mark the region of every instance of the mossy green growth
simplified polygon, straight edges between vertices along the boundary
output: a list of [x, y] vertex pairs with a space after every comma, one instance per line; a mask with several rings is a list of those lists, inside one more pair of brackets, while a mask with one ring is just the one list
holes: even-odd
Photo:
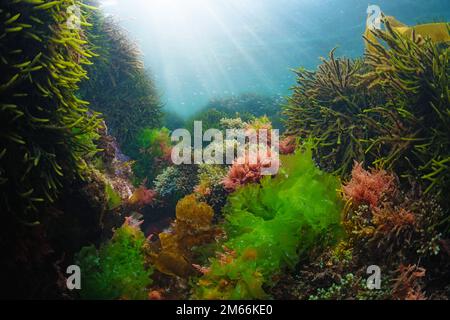
[[371, 162], [378, 156], [372, 152], [366, 152], [365, 142], [378, 131], [378, 124], [372, 124], [376, 119], [370, 119], [364, 110], [368, 106], [382, 103], [383, 97], [372, 94], [367, 90], [367, 86], [361, 85], [359, 76], [365, 72], [366, 67], [361, 59], [353, 60], [335, 56], [335, 48], [330, 53], [328, 59], [322, 58], [322, 62], [314, 72], [301, 68], [295, 71], [297, 78], [297, 84], [293, 89], [293, 94], [288, 99], [283, 112], [286, 117], [286, 126], [288, 135], [293, 135], [305, 139], [313, 137], [317, 140], [317, 146], [314, 150], [314, 157], [322, 169], [344, 176], [351, 172], [354, 161], [365, 162]]
[[140, 132], [137, 138], [137, 144], [140, 149], [146, 149], [147, 151], [152, 153], [154, 157], [159, 157], [163, 156], [163, 151], [161, 148], [161, 144], [166, 144], [170, 145], [170, 137], [168, 128], [155, 129], [147, 128], [143, 128]]
[[[86, 158], [97, 151], [93, 141], [101, 120], [96, 112], [90, 112], [87, 106], [88, 102], [80, 100], [76, 95], [80, 81], [87, 78], [85, 67], [94, 55], [87, 47], [84, 28], [73, 28], [67, 23], [69, 7], [80, 4], [76, 0], [58, 1], [28, 1], [2, 0], [0, 11], [0, 180], [0, 207], [3, 213], [28, 223], [34, 223], [42, 219], [42, 207], [56, 201], [65, 183], [70, 183], [76, 178], [86, 176]], [[81, 4], [81, 19], [82, 26], [86, 26], [86, 16], [91, 10]]]
[[245, 122], [251, 122], [256, 117], [267, 116], [272, 123], [274, 128], [284, 132], [284, 128], [281, 119], [280, 108], [281, 100], [275, 97], [268, 96], [257, 94], [248, 93], [232, 97], [216, 98], [211, 99], [202, 109], [186, 120], [185, 128], [192, 132], [194, 127], [194, 121], [202, 121], [202, 128], [205, 131], [211, 128], [221, 128], [221, 119], [226, 118], [234, 118], [239, 117]]
[[376, 92], [384, 92], [389, 98], [388, 103], [366, 111], [373, 118], [382, 117], [378, 124], [383, 130], [375, 137], [371, 138], [369, 149], [385, 150], [374, 163], [393, 171], [402, 178], [418, 180], [425, 192], [439, 196], [443, 205], [448, 208], [447, 196], [450, 191], [450, 86], [450, 43], [440, 43], [414, 33], [409, 37], [399, 34], [387, 19], [384, 23], [387, 31], [373, 30], [373, 36], [380, 42], [385, 42], [386, 46], [374, 45], [372, 50], [366, 54], [366, 63], [372, 69], [361, 77], [363, 85]]
[[162, 169], [160, 162], [170, 156], [170, 144], [171, 146], [170, 131], [166, 128], [157, 129], [147, 128], [143, 128], [139, 133], [136, 139], [135, 144], [140, 151], [141, 152], [133, 157], [136, 161], [133, 167], [133, 170], [136, 176], [138, 185], [145, 179], [150, 183], [159, 174]]
[[120, 196], [113, 188], [108, 182], [105, 186], [105, 193], [107, 197], [108, 205], [108, 209], [111, 210], [115, 209], [121, 205], [121, 198]]
[[325, 245], [338, 238], [340, 231], [340, 215], [343, 205], [337, 190], [339, 186], [339, 180], [332, 175], [320, 171], [313, 162], [311, 149], [307, 149], [291, 155], [281, 157], [282, 168], [276, 178], [266, 177], [258, 184], [248, 185], [239, 189], [231, 195], [225, 208], [226, 227], [228, 238], [223, 247], [225, 251], [213, 259], [209, 270], [199, 281], [194, 294], [196, 298], [207, 299], [255, 299], [268, 298], [262, 287], [274, 285], [274, 276], [285, 268], [292, 268], [298, 263], [301, 256], [314, 246]]
[[[293, 89], [293, 93], [284, 109], [287, 133], [302, 138], [314, 137], [319, 142], [314, 155], [321, 168], [337, 173], [346, 178], [351, 172], [354, 161], [363, 162], [368, 166], [379, 167], [395, 172], [403, 183], [417, 183], [426, 193], [438, 196], [442, 205], [448, 209], [446, 196], [450, 191], [450, 110], [450, 47], [448, 43], [433, 40], [420, 34], [399, 32], [398, 27], [390, 24], [391, 18], [383, 17], [384, 30], [368, 31], [365, 37], [369, 49], [363, 59], [353, 60], [335, 57], [333, 49], [328, 59], [322, 59], [322, 63], [314, 73], [301, 68], [297, 70], [297, 84]], [[434, 40], [449, 36], [439, 33]], [[433, 24], [428, 24], [429, 31], [434, 29]]]
[[152, 282], [150, 277], [153, 272], [152, 268], [145, 265], [145, 256], [143, 251], [143, 247], [146, 241], [144, 235], [139, 228], [125, 223], [122, 227], [116, 230], [113, 238], [98, 250], [93, 246], [85, 247], [79, 252], [76, 258], [76, 263], [80, 266], [82, 273], [81, 281], [82, 283], [80, 294], [83, 299], [103, 299], [107, 300], [114, 299], [146, 299], [147, 295], [147, 288]]
[[[113, 17], [104, 15], [103, 10], [93, 10], [86, 19], [92, 26], [87, 30], [86, 37], [98, 56], [92, 57], [92, 64], [86, 68], [89, 78], [80, 84], [80, 96], [89, 101], [91, 109], [102, 113], [108, 127], [108, 133], [115, 137], [123, 153], [134, 159], [139, 153], [139, 149], [135, 142], [141, 130], [147, 127], [155, 128], [161, 125], [162, 116], [160, 96], [151, 75], [146, 70], [143, 61], [143, 57], [137, 45]], [[99, 0], [89, 0], [88, 3], [96, 7], [100, 5]]]

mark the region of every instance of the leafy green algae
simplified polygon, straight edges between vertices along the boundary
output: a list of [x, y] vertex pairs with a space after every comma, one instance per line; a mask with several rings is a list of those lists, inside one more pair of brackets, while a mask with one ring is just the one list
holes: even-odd
[[224, 251], [211, 261], [211, 266], [199, 281], [194, 296], [203, 299], [258, 299], [267, 297], [262, 285], [270, 286], [275, 282], [273, 277], [285, 267], [292, 268], [298, 263], [301, 256], [310, 248], [320, 243], [325, 244], [337, 238], [340, 233], [340, 215], [343, 204], [337, 191], [340, 181], [332, 175], [319, 171], [312, 159], [312, 152], [309, 148], [303, 151], [298, 151], [293, 155], [281, 157], [282, 168], [276, 178], [266, 177], [258, 184], [253, 184], [241, 188], [231, 195], [225, 210], [226, 228], [229, 240], [223, 244]]
[[153, 272], [152, 268], [145, 267], [145, 258], [143, 247], [146, 242], [144, 235], [138, 227], [126, 223], [120, 228], [116, 230], [113, 238], [98, 250], [93, 246], [85, 247], [77, 254], [77, 263], [80, 267], [82, 272], [82, 287], [80, 292], [82, 299], [145, 299], [147, 295], [146, 287], [152, 283], [150, 277]]

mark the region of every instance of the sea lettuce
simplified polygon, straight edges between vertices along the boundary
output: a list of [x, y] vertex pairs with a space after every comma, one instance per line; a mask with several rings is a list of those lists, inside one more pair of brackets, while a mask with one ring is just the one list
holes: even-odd
[[223, 245], [223, 251], [218, 253], [216, 258], [211, 259], [211, 265], [199, 280], [194, 294], [195, 298], [210, 299], [259, 299], [268, 297], [262, 286], [274, 285], [274, 276], [285, 268], [292, 268], [298, 263], [301, 256], [314, 246], [323, 245], [337, 239], [341, 233], [340, 216], [343, 204], [338, 191], [340, 184], [337, 178], [318, 169], [312, 159], [312, 151], [308, 149], [296, 151], [295, 155], [281, 156], [282, 168], [276, 178], [266, 177], [258, 184], [252, 184], [240, 188], [230, 196], [225, 211], [226, 227], [228, 239]]

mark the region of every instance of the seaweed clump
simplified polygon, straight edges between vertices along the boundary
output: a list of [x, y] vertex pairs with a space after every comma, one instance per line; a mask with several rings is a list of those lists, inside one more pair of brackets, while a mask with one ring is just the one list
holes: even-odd
[[222, 165], [200, 164], [198, 171], [198, 178], [199, 182], [194, 191], [203, 199], [210, 205], [211, 205], [216, 212], [221, 212], [221, 210], [225, 204], [226, 198], [228, 194], [224, 188], [222, 183], [224, 179], [228, 173], [228, 166]]
[[[90, 51], [85, 31], [87, 15], [91, 8], [78, 1], [18, 1], [6, 0], [1, 2], [0, 22], [0, 205], [3, 224], [0, 243], [2, 254], [0, 283], [4, 286], [3, 295], [15, 298], [61, 298], [67, 289], [60, 281], [57, 269], [62, 268], [83, 243], [98, 240], [102, 231], [99, 224], [104, 197], [104, 186], [93, 175], [88, 164], [97, 151], [96, 142], [100, 137], [101, 120], [97, 113], [88, 109], [88, 103], [77, 96], [78, 87], [81, 81], [87, 78], [86, 66], [90, 64], [94, 54]], [[80, 28], [74, 28], [68, 22], [70, 7], [75, 5], [80, 7]], [[96, 192], [88, 193], [90, 181]]]
[[170, 207], [174, 207], [179, 200], [193, 192], [199, 180], [198, 175], [198, 165], [180, 165], [178, 166], [171, 166], [164, 169], [154, 180], [154, 188], [157, 193], [159, 198], [163, 201]]
[[82, 271], [82, 287], [80, 294], [83, 299], [103, 299], [107, 300], [118, 299], [147, 299], [147, 287], [153, 282], [150, 278], [153, 272], [152, 266], [146, 265], [144, 245], [148, 242], [139, 228], [139, 224], [131, 218], [127, 218], [126, 222], [120, 228], [115, 231], [113, 238], [98, 250], [93, 246], [83, 248], [77, 255], [76, 260]]
[[[0, 34], [0, 112], [1, 141], [0, 150], [0, 205], [5, 214], [13, 214], [28, 222], [35, 222], [39, 217], [30, 214], [37, 212], [42, 203], [53, 203], [57, 198], [65, 181], [82, 176], [86, 168], [84, 157], [97, 151], [93, 141], [98, 137], [97, 132], [100, 121], [96, 114], [88, 111], [88, 103], [79, 99], [75, 94], [81, 80], [88, 77], [84, 67], [93, 55], [86, 47], [84, 31], [68, 27], [66, 13], [69, 6], [77, 4], [77, 1], [52, 2], [36, 1], [6, 1], [2, 2]], [[86, 23], [84, 11], [81, 17], [82, 23]]]
[[370, 34], [379, 42], [366, 38], [372, 49], [367, 52], [364, 60], [353, 60], [334, 57], [334, 51], [331, 52], [329, 60], [325, 60], [315, 73], [301, 69], [297, 71], [298, 83], [284, 110], [288, 132], [301, 137], [311, 136], [317, 139], [317, 150], [315, 156], [321, 167], [348, 177], [351, 171], [353, 161], [376, 165], [392, 170], [405, 182], [418, 181], [427, 193], [431, 191], [437, 195], [448, 194], [450, 172], [449, 167], [450, 133], [449, 135], [450, 114], [448, 108], [450, 104], [449, 85], [449, 48], [447, 43], [434, 42], [429, 38], [420, 36], [413, 32], [410, 36], [402, 35], [390, 26], [389, 20], [384, 19], [385, 30], [376, 30]]
[[297, 75], [297, 84], [283, 111], [286, 117], [286, 129], [288, 135], [299, 137], [303, 139], [310, 138], [316, 139], [317, 146], [313, 154], [321, 167], [329, 171], [341, 174], [346, 174], [350, 172], [354, 161], [363, 161], [376, 159], [366, 153], [364, 142], [370, 137], [373, 124], [364, 112], [366, 106], [376, 104], [377, 98], [372, 96], [365, 87], [360, 84], [359, 76], [364, 72], [365, 67], [362, 59], [354, 60], [339, 58], [335, 58], [335, 50], [331, 50], [328, 61], [322, 57], [322, 63], [314, 73], [301, 68], [295, 71]]
[[393, 188], [395, 178], [383, 170], [372, 170], [371, 172], [364, 170], [361, 163], [355, 163], [352, 173], [352, 178], [349, 183], [343, 186], [344, 195], [349, 200], [357, 204], [368, 204], [372, 207], [376, 207], [384, 194], [392, 190]]
[[339, 222], [342, 203], [337, 192], [338, 180], [334, 177], [319, 170], [312, 160], [312, 150], [299, 151], [294, 155], [282, 157], [283, 169], [276, 178], [264, 177], [259, 184], [251, 184], [241, 187], [229, 197], [225, 212], [225, 228], [228, 240], [223, 243], [223, 250], [219, 251], [216, 258], [212, 258], [210, 266], [203, 269], [204, 276], [199, 279], [193, 297], [203, 299], [259, 299], [268, 297], [263, 287], [275, 284], [275, 275], [285, 268], [294, 268], [303, 254], [319, 242], [326, 244], [336, 239], [340, 233]]
[[[89, 78], [82, 82], [80, 93], [83, 98], [89, 101], [91, 109], [102, 113], [110, 129], [109, 133], [115, 137], [124, 153], [134, 159], [138, 158], [140, 150], [138, 143], [139, 135], [144, 128], [155, 128], [160, 126], [162, 119], [161, 104], [157, 90], [142, 61], [142, 55], [136, 44], [131, 41], [129, 36], [111, 16], [107, 17], [100, 10], [96, 10], [87, 17], [92, 26], [87, 33], [87, 38], [97, 55], [92, 59], [92, 63], [87, 69]], [[94, 6], [98, 6], [98, 0], [91, 1]]]
[[[369, 71], [362, 76], [363, 84], [367, 84], [372, 91], [381, 91], [385, 93], [387, 102], [381, 105], [374, 106], [370, 113], [376, 117], [380, 116], [384, 123], [390, 130], [371, 138], [369, 149], [376, 148], [380, 150], [386, 148], [387, 152], [381, 152], [375, 163], [380, 163], [386, 168], [391, 169], [402, 177], [407, 177], [421, 181], [426, 188], [426, 192], [433, 190], [435, 194], [448, 194], [450, 182], [450, 115], [449, 109], [450, 101], [449, 87], [450, 81], [449, 44], [433, 42], [429, 37], [423, 37], [413, 31], [410, 37], [405, 37], [393, 30], [389, 22], [385, 20], [386, 31], [380, 30], [372, 32], [378, 39], [386, 43], [386, 47], [372, 42], [373, 50], [366, 53], [366, 63], [370, 67]], [[381, 120], [377, 123], [381, 126]]]
[[133, 171], [135, 175], [137, 182], [146, 184], [151, 183], [156, 176], [162, 171], [164, 167], [171, 164], [171, 150], [172, 150], [169, 130], [165, 128], [157, 129], [143, 128], [138, 134], [134, 143], [139, 148], [139, 153], [134, 155], [135, 162], [133, 166]]
[[[400, 190], [395, 176], [382, 170], [373, 169], [369, 171], [364, 170], [360, 164], [355, 164], [351, 180], [343, 185], [344, 197], [348, 200], [342, 216], [342, 224], [346, 233], [338, 244], [330, 247], [319, 253], [312, 251], [308, 258], [309, 262], [305, 263], [292, 278], [285, 277], [284, 281], [289, 281], [276, 290], [278, 297], [287, 295], [282, 288], [288, 286], [293, 299], [441, 299], [448, 296], [448, 269], [450, 262], [447, 244], [441, 225], [446, 213], [436, 200], [413, 188], [407, 192]], [[382, 271], [382, 281], [380, 290], [370, 290], [367, 285], [367, 269], [369, 265], [379, 266]], [[363, 186], [370, 186], [371, 191], [367, 193], [355, 192]]]
[[193, 275], [195, 270], [193, 266], [196, 256], [195, 248], [214, 242], [216, 238], [221, 234], [220, 230], [212, 224], [214, 215], [214, 211], [210, 206], [203, 202], [198, 201], [195, 195], [192, 194], [185, 197], [178, 202], [176, 208], [176, 218], [168, 232], [159, 233], [159, 245], [153, 248], [150, 254], [150, 259], [157, 270], [167, 275], [186, 278], [191, 275]]

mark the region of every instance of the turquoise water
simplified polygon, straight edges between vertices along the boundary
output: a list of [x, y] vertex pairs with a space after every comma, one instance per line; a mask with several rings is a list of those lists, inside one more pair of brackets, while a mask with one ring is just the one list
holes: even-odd
[[[274, 96], [286, 96], [294, 82], [294, 76], [290, 69], [302, 66], [313, 68], [318, 64], [320, 56], [326, 56], [331, 49], [338, 46], [338, 55], [357, 57], [363, 54], [363, 41], [361, 36], [364, 30], [369, 2], [360, 0], [102, 0], [105, 11], [117, 17], [121, 24], [139, 44], [144, 56], [146, 66], [154, 77], [166, 107], [186, 116], [200, 109], [212, 98], [249, 93], [257, 93]], [[382, 11], [407, 24], [436, 20], [450, 20], [449, 0], [379, 0], [370, 1], [370, 5], [378, 5]]]

